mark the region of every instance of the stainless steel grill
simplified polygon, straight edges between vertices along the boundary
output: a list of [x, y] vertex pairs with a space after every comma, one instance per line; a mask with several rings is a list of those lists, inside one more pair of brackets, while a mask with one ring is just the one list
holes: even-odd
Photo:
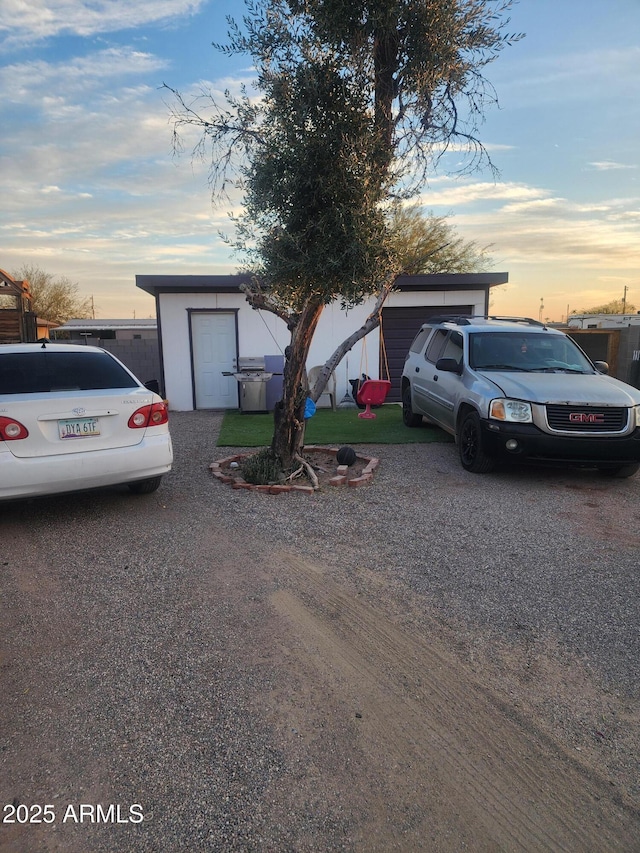
[[613, 433], [622, 432], [626, 429], [628, 421], [628, 410], [623, 408], [559, 405], [547, 405], [546, 410], [549, 427], [555, 431], [590, 434], [599, 433]]
[[225, 371], [224, 375], [233, 376], [239, 382], [240, 409], [243, 413], [252, 412], [266, 412], [266, 385], [274, 374], [265, 370], [265, 357], [238, 357], [238, 371], [231, 373]]

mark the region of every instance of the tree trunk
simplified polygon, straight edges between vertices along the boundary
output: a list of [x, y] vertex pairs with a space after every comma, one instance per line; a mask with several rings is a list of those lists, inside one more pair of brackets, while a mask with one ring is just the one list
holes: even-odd
[[316, 301], [311, 301], [304, 306], [291, 329], [291, 341], [285, 352], [285, 358], [282, 400], [276, 404], [274, 412], [274, 434], [272, 439], [271, 450], [279, 460], [284, 472], [289, 472], [299, 457], [304, 438], [304, 412], [307, 394], [305, 371], [310, 346], [324, 306]]

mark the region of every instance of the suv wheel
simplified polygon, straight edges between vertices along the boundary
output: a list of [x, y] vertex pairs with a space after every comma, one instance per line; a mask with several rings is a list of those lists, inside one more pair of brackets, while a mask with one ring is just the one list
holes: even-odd
[[420, 426], [422, 422], [422, 416], [414, 413], [412, 409], [411, 392], [410, 386], [407, 386], [404, 391], [402, 397], [402, 416], [404, 425], [411, 428]]
[[462, 421], [458, 441], [459, 454], [461, 463], [464, 469], [473, 473], [488, 473], [494, 468], [495, 460], [484, 452], [482, 445], [482, 439], [480, 419], [476, 411], [470, 411]]

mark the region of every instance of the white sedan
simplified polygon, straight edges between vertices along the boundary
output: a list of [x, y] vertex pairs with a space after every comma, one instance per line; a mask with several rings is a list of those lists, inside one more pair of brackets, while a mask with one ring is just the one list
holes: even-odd
[[158, 488], [163, 474], [171, 470], [173, 456], [166, 404], [159, 395], [149, 390], [113, 355], [97, 347], [42, 342], [35, 344], [0, 345], [0, 500], [56, 494], [126, 483], [133, 493], [150, 493]]

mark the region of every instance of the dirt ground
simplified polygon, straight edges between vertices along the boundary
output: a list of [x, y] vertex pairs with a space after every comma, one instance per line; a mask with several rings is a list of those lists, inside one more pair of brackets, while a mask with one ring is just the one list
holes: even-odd
[[[240, 602], [250, 602], [245, 555], [227, 553], [215, 576], [195, 592], [205, 598], [223, 588], [243, 628], [243, 643], [232, 650], [241, 669], [267, 668], [269, 689], [251, 692], [252, 714], [265, 715], [270, 730], [277, 733], [277, 749], [286, 756], [287, 770], [264, 789], [258, 808], [269, 816], [265, 842], [215, 844], [202, 850], [309, 850], [415, 851], [493, 853], [497, 851], [638, 851], [640, 817], [622, 786], [604, 778], [597, 757], [561, 746], [539, 722], [523, 691], [519, 702], [509, 703], [489, 686], [496, 676], [484, 662], [464, 666], [439, 625], [430, 634], [421, 618], [386, 587], [380, 597], [379, 580], [358, 569], [351, 579], [329, 573], [320, 565], [285, 550], [272, 553], [257, 586], [271, 590], [261, 620]], [[95, 847], [57, 827], [55, 836], [45, 827], [3, 827], [0, 851], [26, 853], [35, 850], [81, 853], [94, 849], [123, 851], [161, 848], [133, 845], [121, 837], [115, 846]], [[274, 827], [294, 828], [301, 815], [313, 815], [294, 830], [295, 844], [274, 842]], [[42, 756], [32, 749], [22, 771], [36, 778]], [[63, 619], [48, 623], [48, 637], [68, 637], [69, 627]], [[65, 769], [49, 756], [47, 774], [61, 788]], [[30, 680], [29, 703], [47, 703], [46, 690]], [[545, 677], [563, 685], [565, 699], [572, 690], [565, 673], [548, 671]], [[27, 672], [44, 650], [36, 645], [32, 660], [22, 657]], [[185, 839], [186, 846], [166, 845], [165, 852], [198, 848]], [[37, 593], [47, 599], [55, 591], [47, 586]], [[21, 579], [23, 593], [36, 593]], [[423, 631], [415, 632], [416, 619], [423, 622]]]
[[[602, 690], [575, 661], [564, 667], [561, 650], [546, 647], [523, 626], [519, 642], [500, 642], [428, 611], [422, 597], [391, 576], [342, 559], [327, 564], [290, 544], [236, 536], [230, 521], [238, 511], [237, 531], [274, 496], [242, 495], [202, 474], [203, 494], [212, 495], [206, 515], [191, 497], [193, 475], [124, 510], [122, 495], [72, 496], [7, 510], [2, 520], [3, 642], [0, 770], [4, 803], [52, 802], [142, 802], [146, 823], [125, 828], [3, 825], [0, 829], [2, 853], [125, 853], [201, 851], [346, 851], [446, 853], [512, 851], [639, 852], [640, 812], [637, 799], [639, 710], [630, 701]], [[598, 501], [611, 500], [611, 514], [587, 507], [570, 520], [596, 538], [604, 534], [596, 519], [614, 519], [615, 493], [598, 492]], [[315, 497], [290, 497], [313, 524]], [[216, 505], [217, 492], [227, 501], [224, 514]], [[141, 553], [130, 553], [134, 535]]]
[[[362, 850], [498, 851], [503, 850], [631, 851], [639, 849], [640, 825], [638, 814], [624, 792], [599, 775], [598, 757], [562, 748], [533, 718], [524, 698], [516, 709], [488, 687], [496, 673], [478, 664], [472, 669], [462, 666], [441, 632], [416, 636], [405, 606], [385, 593], [385, 608], [372, 604], [366, 591], [373, 581], [362, 572], [355, 586], [330, 578], [320, 565], [283, 553], [278, 561], [286, 581], [271, 597], [277, 620], [269, 629], [279, 631], [281, 660], [291, 680], [291, 689], [274, 694], [272, 710], [275, 718], [303, 733], [307, 750], [330, 727], [337, 790], [344, 786], [344, 772], [352, 779], [348, 796], [350, 808], [360, 810], [364, 822], [355, 844]], [[327, 772], [328, 755], [317, 755], [322, 767], [314, 778], [289, 793], [292, 798], [332, 799], [332, 784]], [[547, 673], [563, 684], [565, 697], [572, 692], [565, 672]], [[353, 758], [352, 747], [355, 738], [363, 746]], [[347, 766], [336, 757], [351, 754]]]

